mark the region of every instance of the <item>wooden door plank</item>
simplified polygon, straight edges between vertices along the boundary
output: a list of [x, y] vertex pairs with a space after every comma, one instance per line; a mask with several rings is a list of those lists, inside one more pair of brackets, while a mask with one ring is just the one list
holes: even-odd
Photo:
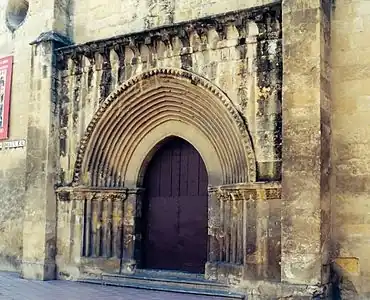
[[185, 141], [180, 139], [175, 139], [164, 144], [154, 157], [148, 167], [145, 182], [148, 193], [148, 206], [146, 214], [147, 228], [145, 239], [145, 258], [147, 268], [166, 269], [196, 272], [203, 272], [207, 256], [208, 194], [207, 190], [208, 180], [207, 173], [203, 161], [195, 148]]

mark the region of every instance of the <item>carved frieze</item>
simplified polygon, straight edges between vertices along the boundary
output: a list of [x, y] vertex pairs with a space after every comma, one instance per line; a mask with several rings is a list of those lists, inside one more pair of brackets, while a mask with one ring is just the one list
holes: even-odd
[[[123, 54], [122, 47], [129, 47], [132, 49], [140, 49], [140, 45], [155, 46], [158, 41], [164, 42], [167, 47], [172, 47], [175, 39], [180, 38], [183, 47], [189, 47], [190, 43], [190, 36], [197, 33], [202, 41], [207, 41], [208, 34], [212, 29], [217, 32], [219, 41], [227, 38], [227, 29], [231, 24], [237, 28], [241, 42], [247, 35], [247, 23], [251, 21], [255, 22], [259, 29], [258, 39], [262, 40], [271, 39], [276, 39], [281, 37], [281, 20], [280, 5], [270, 5], [264, 7], [233, 12], [172, 25], [127, 35], [117, 36], [113, 38], [89, 42], [81, 45], [77, 45], [62, 47], [56, 50], [57, 62], [57, 67], [60, 69], [66, 68], [65, 60], [80, 55], [93, 59], [96, 54], [104, 55], [114, 48], [120, 58]], [[106, 66], [108, 69], [109, 63], [107, 59]]]

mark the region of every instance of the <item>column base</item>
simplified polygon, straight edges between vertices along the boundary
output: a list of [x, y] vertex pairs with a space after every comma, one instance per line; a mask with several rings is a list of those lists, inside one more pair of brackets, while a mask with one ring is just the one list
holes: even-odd
[[225, 284], [238, 285], [242, 279], [243, 275], [243, 270], [244, 266], [242, 265], [228, 263], [220, 262], [207, 262], [205, 266], [205, 278], [209, 280], [216, 280]]
[[43, 281], [56, 279], [56, 267], [55, 263], [51, 262], [33, 261], [23, 261], [22, 264], [21, 273], [21, 277], [25, 279], [38, 280], [43, 280]]

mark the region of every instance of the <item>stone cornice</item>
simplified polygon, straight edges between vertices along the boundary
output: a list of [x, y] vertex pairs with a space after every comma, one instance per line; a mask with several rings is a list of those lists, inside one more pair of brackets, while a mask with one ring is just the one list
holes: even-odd
[[41, 44], [39, 43], [48, 42], [53, 42], [60, 46], [58, 47], [60, 48], [61, 47], [70, 46], [72, 43], [72, 41], [67, 37], [57, 32], [53, 31], [47, 31], [49, 32], [44, 32], [39, 35], [37, 39], [31, 42], [30, 45]]
[[159, 40], [165, 43], [170, 43], [174, 37], [180, 37], [185, 47], [191, 33], [196, 32], [199, 36], [206, 35], [209, 30], [215, 29], [221, 39], [225, 39], [227, 26], [231, 25], [235, 25], [239, 33], [239, 39], [247, 38], [247, 23], [253, 21], [258, 27], [259, 31], [257, 39], [261, 40], [270, 39], [281, 39], [281, 6], [280, 2], [255, 8], [230, 12], [223, 14], [211, 16], [189, 21], [128, 34], [117, 36], [111, 38], [93, 41], [82, 44], [66, 46], [56, 49], [56, 53], [59, 61], [63, 61], [67, 57], [75, 57], [84, 56], [88, 58], [93, 57], [95, 53], [99, 53], [103, 54], [112, 49], [119, 53], [120, 47], [137, 47], [137, 45], [150, 45], [155, 41]]
[[142, 188], [111, 188], [99, 187], [79, 186], [76, 186], [72, 187], [60, 187], [56, 189], [56, 193], [75, 193], [79, 192], [84, 193], [84, 192], [97, 193], [105, 193], [110, 194], [108, 193], [129, 194], [137, 194], [142, 192], [146, 189]]

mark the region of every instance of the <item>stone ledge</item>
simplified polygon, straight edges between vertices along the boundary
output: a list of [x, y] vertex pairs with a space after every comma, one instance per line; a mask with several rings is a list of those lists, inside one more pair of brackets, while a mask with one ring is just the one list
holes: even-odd
[[239, 285], [234, 287], [234, 291], [243, 292], [248, 298], [248, 300], [266, 299], [291, 299], [289, 300], [298, 299], [330, 299], [332, 289], [331, 284], [325, 285], [298, 285], [290, 284], [279, 282], [255, 281], [242, 281]]
[[49, 32], [44, 32], [40, 34], [38, 38], [30, 43], [30, 45], [39, 44], [45, 42], [53, 42], [60, 46], [58, 47], [72, 45], [73, 43], [68, 37], [61, 34], [57, 32], [53, 31], [47, 31]]
[[[107, 49], [113, 49], [118, 52], [122, 51], [122, 47], [137, 48], [141, 45], [151, 46], [154, 40], [160, 40], [167, 44], [171, 42], [175, 38], [179, 37], [189, 45], [190, 32], [195, 32], [199, 35], [204, 35], [211, 29], [215, 29], [221, 40], [225, 39], [228, 25], [234, 24], [245, 40], [246, 36], [244, 36], [246, 23], [249, 21], [255, 22], [259, 27], [258, 40], [273, 39], [280, 39], [282, 34], [280, 28], [277, 24], [281, 23], [281, 9], [280, 4], [276, 2], [262, 6], [215, 15], [191, 20], [155, 28], [138, 32], [132, 32], [127, 34], [114, 36], [114, 37], [92, 41], [80, 44], [62, 46], [56, 50], [56, 54], [60, 63], [69, 57], [75, 58], [82, 55], [94, 60], [94, 54], [97, 53], [107, 55]], [[268, 26], [270, 22], [274, 25]]]

